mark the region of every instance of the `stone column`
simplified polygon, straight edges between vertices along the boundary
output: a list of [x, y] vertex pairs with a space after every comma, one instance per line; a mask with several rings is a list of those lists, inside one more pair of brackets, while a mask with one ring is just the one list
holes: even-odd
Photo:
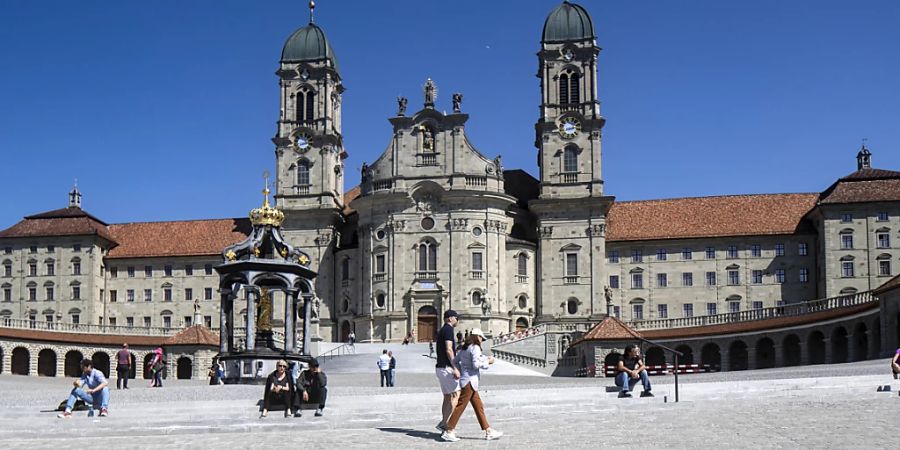
[[727, 347], [723, 347], [720, 351], [720, 358], [721, 360], [720, 371], [725, 372], [730, 371], [730, 364], [729, 357], [730, 359], [729, 351]]
[[755, 346], [747, 346], [747, 370], [753, 370], [757, 368], [757, 350]]
[[867, 345], [866, 354], [861, 356], [860, 360], [866, 360], [876, 358], [879, 349], [875, 345], [873, 337], [873, 333], [871, 331], [867, 330], [865, 334], [867, 341]]
[[304, 319], [303, 332], [303, 337], [302, 354], [309, 355], [310, 347], [310, 322], [311, 312], [310, 308], [311, 296], [304, 296], [303, 301], [303, 315]]
[[246, 309], [247, 313], [246, 318], [246, 322], [245, 351], [251, 351], [255, 350], [255, 338], [256, 330], [255, 326], [256, 316], [256, 298], [258, 295], [256, 288], [249, 287], [245, 287], [246, 305], [247, 303]]
[[2, 371], [0, 373], [7, 374], [11, 374], [11, 367], [12, 349], [8, 347], [0, 356], [3, 360], [0, 360], [0, 367], [2, 367]]
[[808, 351], [808, 348], [806, 343], [802, 338], [799, 343], [800, 361], [800, 365], [809, 365], [809, 360], [810, 360]]
[[284, 321], [285, 347], [285, 351], [289, 353], [295, 353], [296, 335], [296, 328], [294, 320], [295, 314], [295, 308], [297, 293], [296, 289], [285, 290], [285, 316]]
[[221, 355], [230, 352], [232, 349], [232, 337], [233, 327], [230, 326], [233, 319], [230, 314], [232, 310], [231, 290], [225, 289], [220, 289], [220, 330], [220, 336], [219, 351]]
[[833, 359], [833, 351], [831, 343], [831, 339], [828, 337], [824, 337], [823, 341], [825, 353], [824, 364], [831, 364]]
[[782, 345], [778, 344], [773, 345], [774, 357], [774, 367], [783, 367], [784, 365], [785, 357], [784, 359], [783, 349]]

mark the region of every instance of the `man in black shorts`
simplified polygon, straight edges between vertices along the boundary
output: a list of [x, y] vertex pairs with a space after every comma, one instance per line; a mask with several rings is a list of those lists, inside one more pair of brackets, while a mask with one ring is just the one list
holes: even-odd
[[442, 431], [446, 429], [447, 423], [459, 399], [460, 389], [459, 383], [460, 373], [458, 368], [454, 367], [453, 362], [455, 356], [454, 335], [453, 330], [459, 323], [459, 314], [453, 310], [447, 310], [444, 314], [444, 324], [437, 334], [437, 352], [436, 357], [437, 361], [435, 372], [443, 395], [442, 418], [436, 428]]

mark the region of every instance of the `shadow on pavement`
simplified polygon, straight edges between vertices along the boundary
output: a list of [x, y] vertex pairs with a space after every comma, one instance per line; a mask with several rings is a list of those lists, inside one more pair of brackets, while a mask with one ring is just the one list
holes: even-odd
[[386, 432], [397, 433], [403, 433], [408, 436], [423, 439], [435, 441], [439, 442], [443, 442], [440, 437], [440, 434], [435, 432], [430, 432], [419, 430], [402, 428], [384, 427], [379, 427], [378, 430]]

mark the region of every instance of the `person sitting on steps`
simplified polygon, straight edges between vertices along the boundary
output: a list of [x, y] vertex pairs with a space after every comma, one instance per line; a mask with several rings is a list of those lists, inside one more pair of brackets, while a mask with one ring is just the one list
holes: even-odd
[[317, 408], [314, 415], [318, 417], [322, 416], [327, 397], [327, 376], [320, 368], [317, 359], [313, 358], [309, 363], [309, 369], [305, 371], [298, 377], [296, 389], [299, 403], [295, 405], [295, 417], [301, 417], [302, 415], [300, 402], [317, 404]]
[[622, 389], [618, 396], [621, 398], [627, 398], [632, 396], [630, 392], [639, 380], [643, 383], [643, 391], [640, 396], [643, 397], [653, 397], [651, 390], [651, 385], [645, 365], [641, 357], [639, 347], [635, 344], [630, 344], [625, 347], [624, 354], [618, 363], [615, 384]]
[[276, 364], [276, 370], [268, 376], [264, 392], [263, 407], [260, 418], [266, 418], [272, 402], [276, 400], [285, 406], [284, 416], [287, 417], [291, 416], [291, 405], [293, 401], [294, 395], [293, 385], [291, 377], [287, 372], [288, 363], [284, 360], [279, 360]]

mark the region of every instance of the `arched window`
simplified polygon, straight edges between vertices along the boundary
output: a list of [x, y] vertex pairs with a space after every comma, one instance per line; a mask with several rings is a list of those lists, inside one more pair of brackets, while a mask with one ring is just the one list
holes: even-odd
[[309, 161], [304, 159], [297, 162], [297, 185], [302, 186], [310, 186], [310, 174]]
[[305, 117], [305, 121], [311, 121], [315, 119], [314, 114], [314, 105], [315, 107], [314, 99], [315, 93], [311, 91], [306, 92], [305, 99], [306, 112]]
[[341, 277], [342, 281], [346, 281], [349, 280], [350, 276], [350, 259], [345, 257], [342, 261], [341, 270]]
[[525, 294], [521, 294], [518, 298], [518, 305], [520, 309], [525, 309], [527, 306], [527, 297]]
[[472, 304], [475, 306], [479, 306], [482, 302], [482, 293], [479, 291], [475, 291], [471, 293]]
[[574, 73], [569, 76], [569, 97], [570, 103], [575, 104], [580, 103], [580, 96], [579, 75], [576, 73]]
[[568, 314], [573, 315], [577, 313], [578, 311], [578, 303], [577, 299], [572, 298], [567, 301], [567, 310]]
[[573, 173], [578, 172], [578, 151], [577, 147], [573, 146], [568, 146], [564, 149], [563, 160], [563, 172], [569, 173]]
[[520, 253], [517, 258], [517, 274], [520, 276], [527, 276], [527, 261], [528, 259], [526, 253]]
[[314, 111], [315, 101], [314, 103], [315, 92], [304, 86], [300, 91], [298, 91], [295, 98], [296, 116], [296, 120], [300, 122], [309, 122], [314, 120]]
[[560, 104], [569, 104], [569, 75], [566, 73], [562, 73], [559, 78], [559, 100]]
[[436, 271], [437, 247], [437, 243], [426, 241], [419, 244], [418, 249], [418, 270], [421, 272], [432, 272]]

